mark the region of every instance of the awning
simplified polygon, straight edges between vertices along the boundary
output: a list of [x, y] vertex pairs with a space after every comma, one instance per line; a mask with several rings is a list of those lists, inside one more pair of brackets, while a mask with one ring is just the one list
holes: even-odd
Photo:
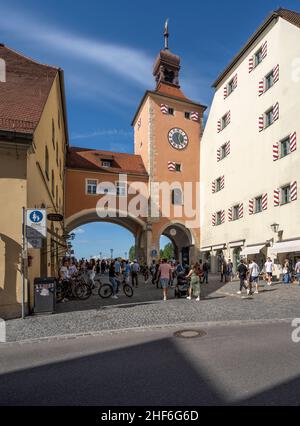
[[229, 244], [230, 248], [240, 247], [244, 245], [244, 240], [240, 241], [238, 241], [230, 243]]
[[241, 256], [245, 256], [254, 254], [258, 254], [265, 246], [266, 245], [257, 245], [253, 246], [249, 246], [244, 248], [240, 253]]
[[270, 254], [277, 255], [275, 254], [281, 253], [300, 252], [300, 240], [291, 240], [293, 241], [279, 242], [274, 244], [273, 247], [270, 248]]

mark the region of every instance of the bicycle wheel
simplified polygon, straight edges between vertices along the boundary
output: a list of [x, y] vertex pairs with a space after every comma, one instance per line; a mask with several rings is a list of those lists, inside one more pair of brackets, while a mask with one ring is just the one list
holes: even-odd
[[92, 292], [91, 288], [87, 285], [82, 283], [80, 284], [78, 284], [75, 288], [75, 293], [77, 298], [81, 300], [86, 300], [91, 296]]
[[124, 294], [128, 297], [132, 297], [133, 295], [133, 289], [130, 285], [126, 284], [124, 286], [123, 284], [123, 288]]
[[99, 288], [98, 294], [100, 297], [105, 299], [111, 297], [113, 293], [113, 289], [111, 285], [109, 284], [104, 284], [99, 287]]
[[56, 287], [56, 300], [58, 303], [61, 302], [64, 298], [64, 291], [62, 283], [58, 283]]

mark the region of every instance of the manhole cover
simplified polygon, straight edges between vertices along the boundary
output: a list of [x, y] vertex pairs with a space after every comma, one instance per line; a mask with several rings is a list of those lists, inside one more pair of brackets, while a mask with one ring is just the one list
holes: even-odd
[[207, 334], [205, 331], [201, 330], [181, 330], [174, 333], [175, 338], [176, 337], [185, 338], [196, 338], [205, 336]]

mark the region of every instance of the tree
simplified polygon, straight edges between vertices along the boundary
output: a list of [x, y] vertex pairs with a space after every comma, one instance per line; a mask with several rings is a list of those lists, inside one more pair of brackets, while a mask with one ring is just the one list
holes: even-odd
[[174, 256], [174, 251], [173, 244], [171, 243], [167, 243], [164, 248], [160, 250], [160, 258], [165, 258], [169, 260], [173, 258]]
[[133, 261], [135, 258], [136, 257], [135, 246], [131, 246], [133, 247], [130, 247], [129, 252], [129, 260]]

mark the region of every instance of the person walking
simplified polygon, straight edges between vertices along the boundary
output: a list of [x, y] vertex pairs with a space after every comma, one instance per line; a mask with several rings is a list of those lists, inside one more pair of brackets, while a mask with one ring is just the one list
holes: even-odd
[[136, 258], [131, 266], [131, 272], [132, 286], [133, 288], [135, 283], [136, 289], [138, 286], [138, 273], [140, 269], [140, 267], [137, 260]]
[[268, 257], [266, 262], [265, 263], [264, 267], [265, 267], [266, 276], [267, 280], [267, 284], [270, 286], [272, 285], [273, 269], [274, 269], [273, 262], [272, 262], [270, 257]]
[[249, 280], [251, 287], [251, 293], [252, 291], [252, 286], [254, 282], [256, 287], [254, 294], [258, 294], [259, 293], [258, 288], [259, 272], [259, 267], [257, 263], [255, 258], [250, 262], [249, 267]]
[[225, 259], [226, 258], [223, 258], [221, 264], [221, 275], [220, 282], [223, 282], [224, 279], [225, 283], [227, 282], [227, 263]]
[[199, 266], [200, 265], [196, 264], [194, 266], [193, 264], [189, 273], [185, 278], [190, 279], [189, 295], [186, 299], [191, 300], [193, 294], [196, 298], [196, 301], [200, 301], [200, 281], [199, 270]]
[[203, 272], [203, 283], [206, 282], [204, 283], [208, 284], [208, 278], [209, 270], [209, 266], [207, 260], [205, 260], [203, 264], [203, 268], [202, 266]]
[[244, 259], [241, 259], [238, 267], [237, 270], [240, 281], [240, 290], [236, 293], [240, 295], [242, 293], [242, 289], [245, 288], [247, 291], [247, 287], [245, 284], [246, 279], [247, 281], [247, 277], [248, 269], [245, 263]]
[[228, 259], [227, 268], [227, 281], [228, 281], [232, 282], [233, 280], [234, 275], [233, 272], [233, 264], [231, 260], [232, 259]]
[[283, 264], [283, 280], [284, 284], [289, 284], [291, 280], [290, 273], [290, 266], [288, 258], [287, 260], [286, 258]]
[[112, 284], [113, 292], [112, 298], [114, 299], [118, 299], [117, 293], [118, 289], [118, 285], [115, 269], [115, 262], [113, 261], [111, 261], [109, 269], [109, 282]]
[[170, 264], [167, 261], [167, 259], [163, 259], [161, 264], [159, 265], [158, 272], [158, 278], [160, 281], [161, 286], [163, 290], [163, 300], [166, 301], [168, 293], [169, 281], [171, 277], [172, 272]]
[[297, 262], [295, 266], [295, 270], [294, 268], [296, 274], [299, 285], [300, 285], [300, 259], [297, 259]]

